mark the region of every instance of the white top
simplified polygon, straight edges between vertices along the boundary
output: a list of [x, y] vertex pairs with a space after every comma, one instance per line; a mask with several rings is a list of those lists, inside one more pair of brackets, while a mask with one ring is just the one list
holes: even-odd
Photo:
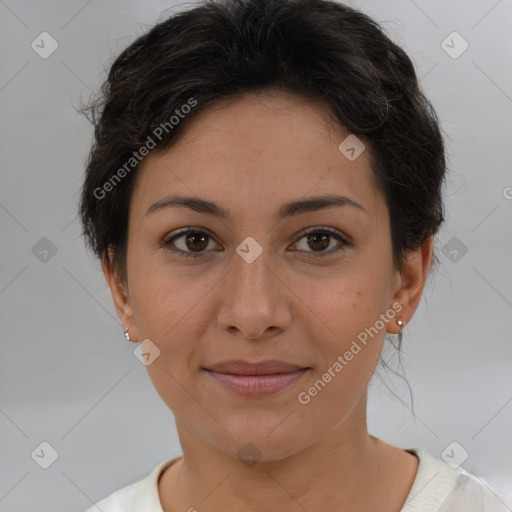
[[[410, 492], [404, 505], [399, 512], [510, 512], [511, 509], [507, 507], [500, 495], [472, 473], [462, 468], [453, 469], [445, 462], [432, 456], [426, 451], [422, 449], [406, 449], [419, 457], [418, 470]], [[169, 465], [181, 458], [181, 456], [160, 463], [147, 477], [118, 490], [89, 508], [86, 512], [164, 512], [161, 505], [158, 492], [158, 478]]]

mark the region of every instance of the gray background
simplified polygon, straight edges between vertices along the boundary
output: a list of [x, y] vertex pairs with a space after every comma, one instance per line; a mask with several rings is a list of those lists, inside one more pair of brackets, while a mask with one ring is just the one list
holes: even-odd
[[[75, 211], [84, 164], [92, 134], [90, 125], [74, 109], [98, 87], [112, 58], [157, 20], [164, 8], [174, 11], [187, 4], [168, 1], [54, 1], [0, 0], [0, 149], [1, 161], [0, 222], [2, 232], [0, 290], [1, 342], [0, 383], [0, 512], [82, 511], [107, 494], [148, 474], [159, 462], [181, 453], [172, 415], [152, 387], [145, 368], [132, 353], [136, 345], [126, 343], [98, 262], [85, 252]], [[410, 395], [402, 380], [382, 371], [372, 381], [368, 415], [370, 432], [401, 447], [423, 447], [441, 459], [444, 449], [455, 441], [455, 457], [469, 456], [462, 465], [509, 495], [508, 504], [512, 508], [512, 374], [511, 370], [512, 288], [512, 182], [510, 146], [512, 101], [511, 0], [452, 1], [372, 0], [350, 2], [376, 18], [396, 42], [404, 46], [414, 60], [425, 91], [437, 109], [447, 138], [450, 173], [447, 186], [447, 221], [436, 244], [441, 263], [428, 285], [414, 320], [405, 328], [403, 365], [414, 395], [415, 419], [412, 414]], [[48, 59], [41, 58], [30, 46], [46, 30], [60, 45]], [[46, 440], [59, 454], [49, 469], [42, 469], [30, 455]], [[455, 59], [464, 42], [456, 37], [441, 43], [456, 30], [470, 46]], [[38, 462], [49, 461], [50, 449], [44, 447]], [[43, 253], [48, 244], [50, 239], [57, 252]]]

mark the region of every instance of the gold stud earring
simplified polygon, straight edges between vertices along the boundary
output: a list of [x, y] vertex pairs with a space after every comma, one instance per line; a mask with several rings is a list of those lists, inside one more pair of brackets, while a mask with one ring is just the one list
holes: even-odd
[[403, 328], [404, 325], [405, 327], [405, 322], [401, 320], [397, 320], [397, 324], [401, 327]]

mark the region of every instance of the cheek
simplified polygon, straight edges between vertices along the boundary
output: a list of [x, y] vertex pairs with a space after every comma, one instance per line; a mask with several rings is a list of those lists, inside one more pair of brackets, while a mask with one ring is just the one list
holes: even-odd
[[357, 272], [351, 272], [349, 276], [336, 279], [325, 280], [320, 283], [311, 281], [302, 281], [297, 289], [298, 295], [304, 297], [303, 301], [310, 313], [309, 317], [324, 330], [329, 339], [341, 344], [358, 335], [364, 328], [374, 324], [384, 310], [387, 299], [385, 283], [376, 279], [369, 280], [364, 273], [359, 279]]
[[[323, 324], [328, 328], [322, 330], [326, 335], [316, 335], [314, 339], [315, 349], [321, 356], [319, 364], [301, 390], [302, 394], [296, 398], [306, 410], [309, 417], [322, 416], [327, 424], [335, 424], [343, 420], [366, 389], [378, 363], [384, 341], [386, 328], [382, 326], [382, 322], [375, 326], [382, 312], [382, 297], [374, 286], [363, 287], [360, 282], [348, 281], [338, 284], [318, 298], [317, 306], [321, 304]], [[315, 296], [311, 296], [311, 308], [313, 304]]]
[[201, 337], [213, 320], [211, 306], [208, 296], [217, 281], [211, 276], [194, 275], [190, 271], [184, 272], [161, 265], [150, 268], [139, 268], [137, 274], [133, 273], [131, 283], [134, 317], [140, 339], [150, 339], [160, 349], [160, 354], [151, 365], [147, 366], [147, 370], [157, 390], [169, 405], [184, 392], [179, 385], [186, 386], [192, 374], [197, 368], [197, 363], [194, 359]]
[[325, 376], [332, 393], [341, 392], [345, 397], [349, 387], [355, 391], [367, 383], [378, 362], [386, 332], [386, 324], [379, 320], [381, 314], [385, 312], [387, 302], [386, 285], [382, 277], [378, 280], [376, 276], [368, 280], [366, 271], [359, 279], [357, 273], [351, 274], [350, 278], [341, 278], [327, 286], [319, 287], [310, 286], [308, 292], [305, 288], [303, 293], [308, 293], [308, 307], [318, 315], [308, 315], [318, 327], [312, 329], [313, 323], [305, 326], [314, 341], [314, 350], [321, 354], [321, 362], [315, 375], [315, 379], [321, 378], [324, 372], [330, 369], [331, 373]]
[[142, 263], [132, 270], [130, 284], [133, 302], [135, 320], [139, 331], [144, 336], [149, 338], [154, 337], [162, 342], [172, 336], [172, 331], [178, 331], [202, 317], [200, 313], [203, 301], [215, 283], [214, 279], [205, 275], [200, 275], [189, 269], [186, 270], [177, 265], [173, 267], [160, 258], [151, 257], [146, 258], [147, 263]]
[[163, 273], [154, 272], [151, 276], [147, 273], [133, 290], [134, 317], [140, 339], [150, 339], [158, 348], [159, 354], [146, 369], [156, 391], [171, 410], [186, 408], [186, 400], [189, 395], [183, 391], [188, 387], [192, 365], [191, 360], [197, 340], [196, 330], [200, 328], [200, 319], [205, 318], [201, 313], [202, 302], [199, 289], [192, 286], [183, 286], [179, 279]]

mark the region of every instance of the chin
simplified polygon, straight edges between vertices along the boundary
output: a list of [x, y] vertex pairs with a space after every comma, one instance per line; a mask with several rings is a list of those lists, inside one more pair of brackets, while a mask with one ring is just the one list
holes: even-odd
[[226, 439], [228, 444], [218, 448], [223, 451], [239, 458], [250, 457], [261, 462], [268, 461], [268, 462], [282, 460], [293, 455], [305, 447], [314, 442], [315, 436], [312, 431], [308, 437], [308, 430], [302, 425], [295, 424], [292, 419], [292, 415], [287, 417], [282, 412], [278, 415], [259, 415], [258, 420], [253, 416], [246, 419], [237, 419], [236, 424], [224, 422], [228, 431], [233, 436]]

